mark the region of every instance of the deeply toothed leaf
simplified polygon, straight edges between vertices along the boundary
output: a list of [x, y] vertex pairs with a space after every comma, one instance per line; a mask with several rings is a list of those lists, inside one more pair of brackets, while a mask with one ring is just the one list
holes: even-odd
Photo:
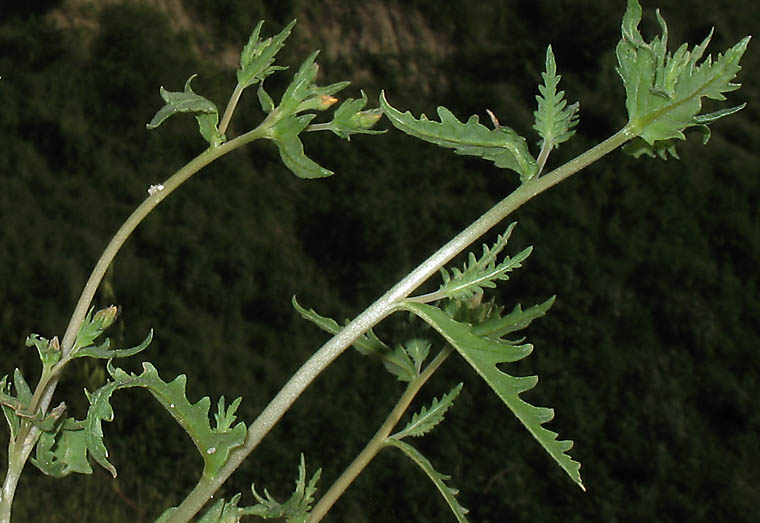
[[476, 334], [471, 325], [455, 321], [443, 311], [435, 307], [425, 304], [405, 302], [402, 308], [413, 312], [438, 331], [464, 358], [488, 384], [546, 451], [579, 486], [584, 489], [580, 476], [580, 464], [572, 459], [566, 452], [572, 447], [572, 441], [557, 441], [557, 434], [541, 426], [554, 418], [554, 409], [536, 407], [525, 402], [519, 395], [533, 388], [538, 382], [538, 376], [514, 377], [500, 370], [496, 365], [516, 361], [528, 355], [532, 350], [532, 345], [527, 344], [517, 345], [499, 338], [491, 338]]
[[297, 21], [293, 20], [276, 36], [262, 40], [259, 37], [263, 21], [258, 22], [240, 56], [240, 68], [237, 72], [238, 83], [245, 88], [261, 81], [275, 71], [285, 69], [285, 67], [273, 66], [275, 56], [283, 46]]
[[685, 43], [672, 54], [667, 50], [668, 38], [668, 29], [664, 19], [657, 10], [657, 18], [662, 33], [649, 42], [644, 40], [638, 28], [643, 13], [638, 0], [628, 0], [628, 6], [622, 24], [622, 38], [616, 48], [618, 63], [617, 70], [623, 81], [627, 96], [626, 103], [629, 119], [629, 128], [638, 137], [624, 150], [636, 156], [644, 154], [666, 158], [668, 153], [677, 158], [674, 147], [675, 140], [685, 140], [684, 129], [696, 126], [702, 127], [711, 122], [741, 109], [744, 105], [700, 115], [703, 98], [721, 101], [726, 99], [723, 94], [737, 89], [741, 86], [732, 82], [740, 69], [739, 62], [747, 47], [750, 37], [746, 37], [713, 61], [711, 56], [702, 59], [713, 32], [691, 51]]
[[392, 107], [381, 92], [380, 104], [385, 114], [394, 126], [407, 134], [440, 146], [453, 149], [456, 154], [477, 156], [493, 162], [498, 167], [517, 171], [522, 181], [532, 178], [537, 170], [536, 162], [529, 152], [526, 141], [511, 128], [501, 126], [492, 130], [479, 123], [478, 117], [473, 115], [464, 123], [458, 120], [454, 114], [443, 106], [438, 108], [439, 122], [427, 119], [424, 113], [418, 120], [408, 111], [403, 113]]
[[426, 458], [415, 448], [407, 443], [394, 438], [387, 438], [386, 445], [395, 447], [399, 449], [405, 454], [425, 472], [434, 484], [444, 498], [458, 522], [463, 523], [467, 522], [466, 514], [469, 513], [467, 509], [460, 505], [456, 498], [459, 491], [457, 489], [450, 487], [444, 482], [451, 478], [436, 471], [431, 462]]
[[454, 400], [458, 395], [464, 385], [460, 383], [448, 393], [443, 396], [440, 400], [434, 397], [430, 408], [424, 407], [417, 413], [413, 414], [412, 418], [403, 430], [393, 435], [393, 438], [401, 439], [408, 436], [418, 437], [424, 435], [430, 431], [443, 420], [446, 412], [453, 404]]

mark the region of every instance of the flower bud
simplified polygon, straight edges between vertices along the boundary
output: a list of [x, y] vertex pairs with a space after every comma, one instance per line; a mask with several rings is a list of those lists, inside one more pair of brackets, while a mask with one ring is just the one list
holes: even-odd
[[118, 314], [118, 307], [112, 304], [111, 306], [96, 312], [93, 318], [92, 323], [99, 324], [99, 329], [104, 330], [110, 326], [115, 320]]
[[352, 121], [361, 129], [370, 129], [383, 117], [383, 111], [379, 108], [367, 110], [358, 112], [352, 117]]
[[301, 102], [295, 112], [299, 112], [307, 110], [315, 110], [322, 111], [327, 109], [336, 103], [338, 99], [329, 95], [316, 95]]

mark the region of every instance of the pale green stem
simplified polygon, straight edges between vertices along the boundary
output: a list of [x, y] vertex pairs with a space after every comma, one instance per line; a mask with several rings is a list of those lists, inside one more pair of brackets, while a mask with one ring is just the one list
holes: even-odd
[[238, 83], [233, 91], [224, 113], [221, 121], [218, 127], [218, 130], [220, 134], [224, 135], [230, 122], [235, 109], [245, 88]]
[[[73, 347], [79, 330], [101, 281], [113, 259], [134, 230], [155, 207], [177, 188], [194, 174], [219, 157], [241, 146], [264, 136], [267, 131], [278, 117], [274, 110], [259, 127], [217, 147], [207, 149], [176, 172], [162, 184], [161, 190], [152, 191], [122, 225], [112, 239], [96, 264], [81, 294], [61, 343], [62, 355], [61, 360], [51, 372], [42, 375], [36, 387], [28, 409], [29, 413], [46, 412], [56, 388], [61, 370], [70, 359], [69, 355]], [[39, 431], [32, 422], [25, 419], [21, 421], [15, 441], [9, 446], [8, 468], [2, 489], [2, 498], [0, 502], [0, 523], [10, 522], [12, 501], [20, 475], [39, 436]]]
[[354, 319], [307, 360], [278, 393], [250, 426], [244, 445], [232, 451], [229, 458], [214, 478], [202, 478], [166, 522], [173, 523], [188, 521], [199, 511], [231, 474], [235, 471], [314, 379], [360, 336], [393, 312], [397, 305], [449, 261], [526, 202], [619, 147], [635, 136], [627, 126], [608, 139], [563, 165], [547, 174], [524, 183], [437, 251]]
[[318, 523], [326, 514], [352, 483], [371, 461], [386, 445], [386, 441], [393, 429], [400, 420], [421, 388], [452, 352], [453, 348], [448, 344], [430, 363], [421, 374], [414, 378], [408, 385], [401, 397], [379, 429], [368, 443], [319, 501], [310, 513], [309, 523]]
[[537, 159], [537, 165], [536, 176], [540, 176], [542, 173], [548, 159], [550, 153], [553, 147], [548, 141], [546, 141], [545, 139]]

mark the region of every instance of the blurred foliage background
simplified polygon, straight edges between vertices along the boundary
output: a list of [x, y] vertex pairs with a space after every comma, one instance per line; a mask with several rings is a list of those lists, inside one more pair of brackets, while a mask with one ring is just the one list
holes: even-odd
[[[573, 441], [588, 493], [577, 490], [469, 367], [453, 356], [419, 397], [419, 406], [463, 380], [466, 386], [445, 423], [418, 444], [441, 472], [449, 473], [474, 521], [757, 521], [760, 496], [758, 270], [760, 255], [758, 86], [752, 82], [760, 65], [752, 42], [730, 103], [750, 102], [744, 111], [716, 124], [706, 148], [695, 135], [679, 147], [682, 161], [636, 160], [617, 152], [519, 210], [512, 249], [535, 245], [527, 266], [497, 291], [504, 305], [531, 304], [557, 293], [557, 304], [528, 334], [536, 352], [510, 370], [542, 377], [528, 400], [557, 409], [552, 428]], [[532, 111], [546, 46], [552, 43], [569, 101], [581, 101], [579, 134], [549, 159], [554, 166], [602, 140], [625, 123], [624, 92], [614, 69], [614, 50], [625, 3], [584, 0], [520, 0], [471, 2], [178, 0], [128, 1], [46, 0], [0, 6], [0, 346], [3, 375], [20, 366], [31, 383], [39, 373], [36, 354], [22, 344], [29, 332], [61, 336], [86, 277], [110, 236], [153, 184], [161, 181], [204, 147], [191, 118], [177, 118], [151, 133], [144, 127], [161, 104], [158, 87], [179, 90], [190, 73], [200, 73], [192, 87], [223, 106], [233, 86], [237, 54], [259, 18], [270, 36], [295, 17], [299, 22], [278, 61], [292, 69], [266, 81], [271, 93], [281, 92], [298, 63], [319, 47], [322, 84], [352, 79], [349, 96], [385, 90], [392, 105], [419, 114], [445, 104], [461, 118], [491, 109], [501, 121], [533, 140]], [[117, 346], [133, 346], [153, 327], [157, 337], [143, 357], [156, 364], [164, 380], [186, 372], [190, 399], [244, 396], [239, 415], [249, 422], [326, 336], [296, 316], [289, 297], [332, 317], [353, 317], [435, 249], [514, 188], [517, 176], [391, 132], [380, 136], [357, 136], [349, 143], [321, 133], [307, 136], [307, 153], [338, 174], [321, 182], [298, 180], [282, 167], [272, 143], [254, 144], [206, 168], [143, 223], [115, 261], [96, 305], [119, 304], [123, 312], [111, 336]], [[115, 481], [104, 471], [60, 481], [45, 477], [30, 465], [20, 484], [14, 511], [17, 521], [149, 521], [184, 497], [202, 468], [190, 441], [146, 393], [129, 391], [115, 396], [116, 420], [103, 428], [119, 475]], [[251, 481], [283, 500], [290, 494], [301, 451], [311, 472], [321, 466], [323, 492], [375, 431], [403, 388], [377, 364], [349, 351], [319, 378], [228, 484], [222, 496], [241, 491], [249, 503]], [[330, 513], [330, 522], [449, 521], [446, 506], [421, 472], [391, 450], [381, 454]], [[658, 30], [652, 10], [659, 6], [670, 26], [671, 41], [697, 44], [714, 25], [713, 54], [758, 29], [757, 9], [750, 1], [646, 0], [646, 36]], [[57, 393], [80, 419], [85, 414], [83, 383], [92, 391], [106, 379], [100, 364], [77, 360]], [[229, 135], [252, 128], [261, 116], [253, 93], [246, 93]], [[391, 338], [401, 327], [399, 319], [379, 328]], [[121, 365], [137, 370], [140, 358]]]

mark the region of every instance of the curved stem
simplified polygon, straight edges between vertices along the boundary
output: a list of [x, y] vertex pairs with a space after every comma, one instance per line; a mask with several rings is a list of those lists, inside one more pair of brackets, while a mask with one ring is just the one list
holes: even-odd
[[[262, 137], [277, 118], [274, 111], [257, 128], [215, 148], [208, 148], [176, 172], [162, 184], [160, 190], [150, 191], [148, 196], [121, 226], [109, 243], [96, 264], [81, 294], [65, 332], [61, 345], [62, 357], [53, 372], [43, 373], [36, 387], [28, 409], [30, 413], [45, 412], [51, 401], [58, 383], [61, 368], [70, 360], [69, 356], [80, 328], [96, 292], [108, 268], [118, 252], [134, 230], [157, 205], [182, 184], [201, 169], [221, 156], [245, 144]], [[9, 447], [8, 468], [0, 495], [0, 523], [10, 521], [11, 507], [18, 480], [40, 434], [40, 430], [29, 419], [23, 419], [20, 423], [15, 439]]]
[[213, 478], [203, 478], [166, 521], [172, 523], [187, 521], [197, 513], [260, 442], [313, 380], [361, 335], [393, 312], [397, 304], [433, 275], [445, 264], [506, 217], [532, 198], [550, 188], [616, 149], [635, 136], [627, 125], [603, 142], [549, 173], [524, 183], [437, 251], [371, 305], [312, 355], [290, 379], [249, 427], [244, 445], [232, 451], [227, 461]]
[[452, 346], [447, 345], [430, 363], [422, 373], [409, 383], [406, 389], [384, 422], [369, 442], [320, 500], [311, 512], [308, 523], [318, 523], [322, 519], [355, 479], [381, 450], [386, 446], [385, 442], [395, 426], [400, 420], [421, 388], [452, 352]]

